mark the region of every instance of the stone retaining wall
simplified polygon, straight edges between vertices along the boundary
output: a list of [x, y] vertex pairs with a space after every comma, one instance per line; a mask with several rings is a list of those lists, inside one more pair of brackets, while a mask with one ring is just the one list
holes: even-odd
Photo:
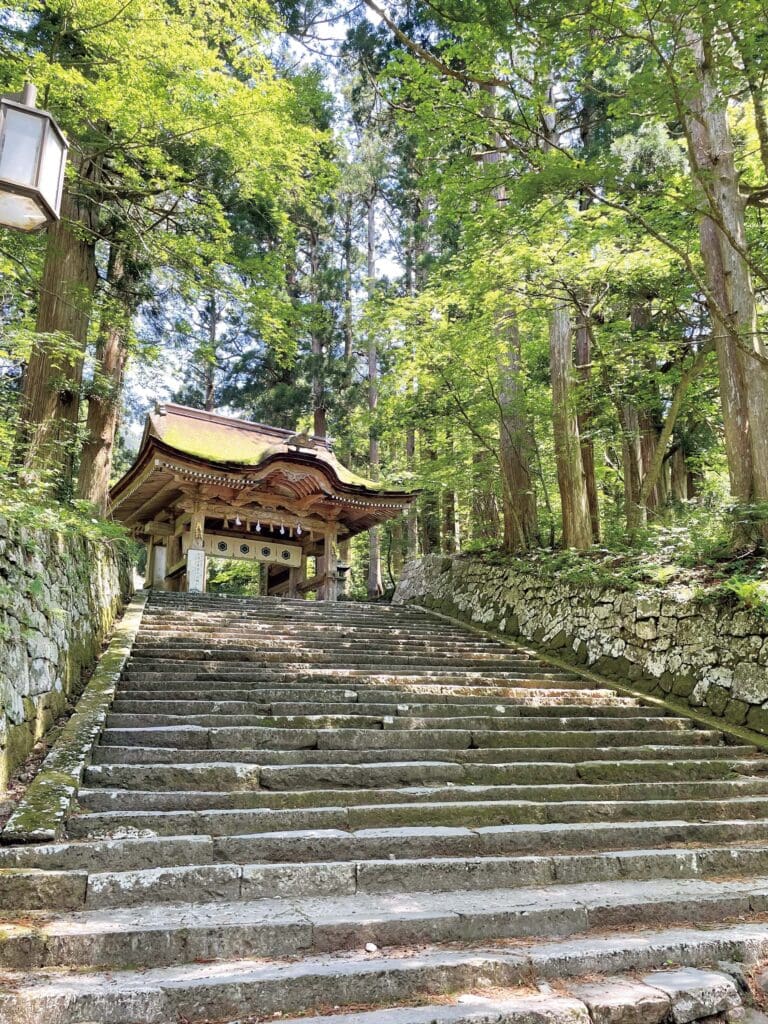
[[434, 555], [406, 564], [393, 603], [416, 603], [503, 634], [528, 640], [562, 658], [591, 668], [598, 673], [660, 697], [671, 695], [692, 707], [704, 709], [734, 725], [743, 725], [768, 735], [768, 615], [739, 606], [734, 599], [705, 600], [684, 586], [647, 589], [641, 592], [580, 585], [470, 558]]
[[0, 792], [7, 786], [9, 776], [71, 700], [79, 695], [101, 648], [104, 637], [130, 594], [132, 585], [129, 558], [116, 543], [14, 525], [0, 515]]

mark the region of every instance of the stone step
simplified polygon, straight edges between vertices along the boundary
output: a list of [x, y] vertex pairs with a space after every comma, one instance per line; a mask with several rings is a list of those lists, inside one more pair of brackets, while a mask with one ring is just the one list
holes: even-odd
[[[340, 726], [362, 719], [384, 720], [388, 717], [419, 723], [411, 727], [420, 728], [422, 719], [433, 719], [435, 728], [451, 728], [460, 722], [464, 728], [484, 728], [545, 729], [555, 723], [566, 730], [581, 726], [588, 729], [616, 728], [617, 717], [591, 708], [591, 714], [571, 715], [559, 708], [549, 715], [534, 714], [520, 715], [514, 707], [508, 715], [505, 705], [475, 704], [467, 706], [451, 704], [394, 703], [390, 702], [275, 701], [261, 704], [250, 701], [235, 701], [228, 699], [200, 699], [177, 701], [169, 699], [127, 699], [119, 696], [112, 705], [111, 713], [115, 715], [134, 715], [140, 718], [149, 715], [180, 716], [191, 722], [213, 715], [237, 718], [236, 724], [267, 724], [272, 728], [279, 719], [294, 719], [306, 724], [299, 727], [313, 727], [315, 720], [339, 722]], [[690, 720], [671, 716], [647, 715], [638, 707], [634, 716], [622, 716], [619, 723], [622, 729], [678, 730], [691, 728]]]
[[217, 711], [198, 711], [194, 701], [155, 711], [156, 705], [168, 702], [151, 702], [150, 708], [135, 707], [125, 710], [118, 708], [108, 713], [107, 728], [169, 726], [187, 724], [213, 728], [239, 726], [247, 726], [271, 729], [366, 729], [403, 731], [453, 730], [514, 731], [517, 735], [527, 732], [550, 732], [556, 724], [564, 733], [607, 731], [619, 735], [628, 735], [634, 731], [647, 733], [649, 743], [660, 734], [696, 734], [688, 719], [668, 717], [636, 717], [617, 721], [611, 718], [575, 716], [571, 718], [529, 717], [473, 714], [419, 716], [409, 707], [382, 705], [359, 709], [351, 707], [342, 712], [326, 713], [309, 708], [304, 714], [279, 711], [273, 714], [257, 714], [248, 704], [231, 710], [231, 702], [221, 701]]
[[694, 850], [637, 850], [584, 855], [526, 856], [443, 857], [246, 864], [227, 862], [158, 866], [136, 870], [77, 870], [1, 869], [0, 911], [16, 914], [30, 910], [75, 911], [161, 904], [337, 896], [412, 892], [461, 892], [615, 881], [687, 878], [703, 879], [726, 875], [730, 878], [765, 874], [768, 869], [768, 845], [743, 847], [711, 847]]
[[615, 1021], [624, 1024], [659, 1024], [664, 1020], [685, 1021], [713, 1019], [735, 1022], [755, 1013], [744, 1008], [739, 987], [742, 980], [737, 968], [730, 964], [733, 975], [718, 971], [689, 968], [653, 972], [642, 977], [627, 975], [581, 981], [574, 979], [555, 990], [551, 985], [493, 986], [490, 980], [481, 976], [478, 983], [468, 986], [467, 991], [434, 997], [430, 1004], [392, 1006], [380, 1009], [343, 1008], [337, 1005], [332, 1010], [320, 1005], [321, 1016], [282, 1019], [283, 1024], [608, 1024]]
[[[133, 683], [160, 680], [163, 685], [174, 682], [188, 683], [202, 681], [214, 686], [227, 681], [250, 685], [284, 686], [335, 686], [366, 685], [374, 687], [383, 685], [406, 686], [452, 686], [476, 689], [497, 687], [555, 689], [592, 692], [582, 681], [570, 676], [557, 676], [534, 672], [530, 673], [501, 672], [483, 673], [464, 671], [441, 671], [399, 672], [395, 670], [383, 672], [372, 672], [366, 669], [338, 668], [330, 670], [325, 668], [289, 665], [280, 670], [227, 669], [212, 667], [197, 667], [179, 671], [157, 663], [151, 671], [128, 669], [123, 678]], [[611, 690], [597, 690], [600, 694], [616, 696]]]
[[328, 693], [364, 692], [401, 693], [408, 695], [440, 695], [483, 700], [506, 698], [511, 702], [552, 704], [577, 702], [584, 705], [595, 704], [614, 706], [639, 706], [632, 698], [617, 697], [614, 691], [602, 689], [584, 689], [574, 684], [539, 682], [525, 678], [519, 681], [500, 680], [499, 684], [472, 677], [420, 677], [352, 675], [345, 673], [335, 676], [325, 673], [287, 677], [276, 674], [263, 678], [246, 674], [220, 678], [220, 674], [196, 673], [178, 678], [173, 673], [166, 676], [159, 672], [137, 676], [126, 673], [121, 680], [123, 690], [159, 691], [163, 693], [179, 687], [207, 695], [246, 688], [253, 693], [278, 690], [302, 692], [307, 689], [321, 689]]
[[[184, 649], [146, 649], [132, 656], [128, 668], [128, 672], [173, 671], [191, 671], [197, 666], [254, 672], [278, 668], [281, 673], [299, 672], [309, 669], [375, 671], [385, 665], [389, 674], [445, 673], [446, 660], [438, 656], [397, 655], [368, 653], [338, 655], [293, 651], [289, 660], [285, 653], [234, 649], [223, 647], [196, 650]], [[580, 678], [574, 673], [512, 658], [452, 657], [449, 662], [452, 673], [465, 672], [477, 672], [499, 677], [505, 675], [530, 675], [540, 678]]]
[[101, 872], [108, 866], [112, 871], [125, 872], [165, 867], [228, 863], [263, 863], [290, 864], [300, 862], [425, 858], [447, 857], [482, 858], [491, 856], [548, 857], [575, 854], [601, 858], [613, 852], [661, 849], [695, 868], [696, 859], [710, 848], [724, 845], [728, 848], [768, 845], [768, 820], [670, 821], [479, 826], [480, 828], [427, 826], [397, 827], [348, 831], [336, 829], [303, 829], [217, 836], [198, 834], [160, 837], [123, 835], [115, 839], [73, 840], [36, 846], [0, 847], [0, 869]]
[[[411, 691], [319, 688], [228, 688], [220, 693], [211, 694], [209, 687], [200, 685], [195, 689], [173, 689], [157, 686], [151, 690], [122, 686], [116, 690], [116, 701], [239, 701], [261, 706], [281, 702], [304, 706], [312, 704], [328, 704], [341, 707], [351, 705], [362, 707], [379, 704], [395, 705], [402, 704], [418, 707], [420, 715], [445, 713], [460, 714], [470, 709], [475, 713], [493, 712], [513, 716], [553, 716], [598, 715], [619, 718], [635, 717], [640, 714], [648, 718], [664, 717], [666, 713], [662, 707], [642, 707], [638, 702], [627, 699], [622, 703], [600, 705], [578, 697], [579, 703], [565, 704], [561, 701], [550, 704], [530, 699], [504, 697], [490, 698], [478, 688], [473, 696]], [[573, 691], [566, 692], [572, 702], [577, 699]]]
[[[614, 784], [586, 783], [526, 785], [439, 783], [420, 785], [402, 783], [374, 788], [256, 790], [259, 769], [255, 769], [255, 780], [240, 770], [228, 777], [227, 766], [216, 766], [192, 776], [184, 774], [181, 766], [174, 771], [164, 767], [142, 771], [149, 787], [143, 790], [130, 783], [127, 787], [113, 788], [99, 769], [87, 781], [100, 784], [100, 788], [80, 790], [79, 805], [85, 813], [107, 813], [126, 811], [244, 810], [257, 809], [285, 810], [404, 804], [422, 804], [428, 814], [431, 805], [455, 802], [566, 802], [574, 800], [624, 802], [647, 801], [713, 801], [768, 796], [768, 781], [747, 779], [738, 780], [682, 782], [668, 781], [631, 782]], [[122, 772], [116, 767], [112, 774], [118, 783], [134, 779], [138, 769]]]
[[228, 835], [265, 831], [288, 831], [299, 828], [356, 830], [362, 828], [445, 826], [461, 826], [476, 828], [489, 825], [678, 820], [716, 820], [737, 816], [746, 820], [768, 816], [768, 798], [761, 796], [731, 796], [724, 799], [675, 799], [595, 801], [565, 801], [457, 800], [407, 803], [399, 802], [342, 806], [311, 806], [294, 809], [219, 809], [164, 811], [115, 811], [74, 815], [69, 821], [68, 832], [74, 838], [105, 836], [126, 828], [152, 831], [159, 835], [203, 834]]
[[254, 618], [232, 621], [227, 617], [211, 620], [196, 617], [170, 620], [148, 619], [146, 613], [142, 623], [142, 637], [186, 637], [209, 636], [214, 638], [224, 636], [242, 637], [268, 641], [275, 640], [285, 642], [330, 640], [339, 642], [358, 641], [406, 642], [413, 641], [429, 644], [475, 644], [504, 652], [514, 650], [522, 657], [537, 657], [534, 653], [522, 649], [512, 648], [500, 641], [452, 628], [435, 628], [434, 624], [381, 625], [375, 622], [360, 624], [326, 622], [319, 620], [297, 624], [282, 623], [277, 621], [266, 623]]
[[[768, 845], [756, 847], [718, 847], [693, 851], [647, 850], [580, 855], [509, 857], [499, 856], [390, 859], [249, 864], [225, 863], [154, 868], [135, 871], [107, 871], [87, 875], [86, 910], [158, 904], [338, 896], [361, 894], [437, 893], [468, 892], [614, 881], [673, 879], [708, 879], [722, 875], [731, 878], [768, 874]], [[49, 909], [73, 910], [66, 903], [58, 906], [47, 903]], [[52, 872], [58, 886], [62, 872]], [[20, 907], [14, 909], [41, 909], [36, 905]]]
[[[364, 750], [395, 748], [402, 749], [461, 749], [489, 747], [512, 748], [539, 748], [566, 746], [588, 749], [599, 747], [620, 748], [626, 752], [636, 747], [655, 746], [707, 746], [712, 749], [721, 742], [718, 733], [704, 730], [647, 730], [629, 731], [604, 729], [599, 731], [577, 730], [497, 730], [456, 728], [450, 729], [367, 728], [299, 728], [296, 722], [290, 727], [271, 728], [264, 726], [229, 726], [178, 724], [179, 719], [172, 716], [145, 716], [154, 719], [167, 717], [171, 723], [137, 724], [138, 716], [111, 716], [104, 738], [105, 742], [120, 745], [214, 748]], [[128, 724], [120, 724], [114, 720], [120, 717]]]
[[542, 887], [437, 893], [358, 894], [346, 896], [299, 897], [140, 906], [57, 915], [30, 913], [23, 923], [3, 922], [3, 941], [0, 945], [0, 968], [13, 969], [23, 962], [27, 969], [73, 967], [146, 968], [242, 957], [273, 958], [363, 949], [369, 941], [379, 947], [400, 947], [429, 943], [486, 943], [505, 939], [560, 938], [614, 928], [670, 924], [718, 924], [752, 914], [762, 914], [768, 906], [768, 878], [722, 881], [687, 879], [600, 882]]
[[735, 775], [750, 776], [754, 762], [710, 761], [689, 762], [625, 761], [617, 763], [587, 762], [579, 764], [536, 762], [504, 765], [425, 761], [323, 765], [263, 766], [247, 763], [211, 762], [187, 764], [134, 765], [106, 764], [92, 765], [85, 770], [84, 779], [88, 785], [118, 789], [163, 790], [208, 790], [215, 792], [253, 790], [257, 788], [273, 791], [301, 790], [305, 792], [350, 789], [362, 794], [381, 788], [451, 784], [458, 793], [462, 787], [519, 786], [531, 793], [545, 785], [565, 785], [575, 794], [586, 785], [617, 786], [680, 783], [701, 788], [702, 782], [730, 785], [755, 793], [768, 792], [768, 779], [751, 777], [735, 779]]
[[[755, 964], [768, 957], [768, 927], [760, 923], [744, 923], [708, 929], [660, 928], [584, 938], [458, 950], [428, 946], [415, 952], [395, 950], [389, 955], [359, 951], [334, 957], [320, 956], [274, 962], [241, 958], [236, 961], [139, 970], [96, 972], [47, 970], [6, 972], [4, 989], [0, 992], [0, 1008], [5, 1024], [28, 1024], [44, 1020], [48, 1024], [167, 1024], [172, 1020], [184, 1020], [189, 1024], [242, 1020], [256, 1013], [262, 1018], [310, 1012], [320, 1005], [329, 1007], [372, 1006], [430, 1000], [441, 993], [475, 989], [479, 982], [486, 986], [530, 985], [533, 978], [557, 981], [606, 971], [656, 971], [682, 959], [693, 967], [729, 960]], [[551, 1024], [529, 1010], [523, 1024]], [[422, 1024], [419, 1017], [396, 1020], [398, 1024]], [[582, 1019], [569, 1015], [570, 1024], [582, 1024]]]
[[[233, 748], [206, 749], [154, 746], [120, 746], [112, 744], [107, 733], [102, 735], [102, 744], [93, 749], [93, 764], [197, 764], [211, 761], [269, 765], [313, 765], [362, 764], [370, 762], [371, 756], [367, 750], [268, 750]], [[471, 764], [569, 763], [575, 765], [599, 761], [615, 762], [616, 752], [614, 748], [583, 748], [563, 747], [537, 748], [512, 748], [497, 747], [481, 749], [429, 749], [429, 759]], [[673, 761], [676, 765], [694, 764], [700, 761], [748, 761], [749, 774], [763, 773], [765, 761], [756, 755], [753, 748], [742, 746], [678, 746], [640, 746], [626, 749], [629, 763], [645, 760]], [[376, 762], [416, 762], [424, 757], [424, 750], [392, 748], [376, 750]]]
[[[193, 648], [227, 645], [237, 649], [271, 649], [282, 651], [301, 649], [348, 652], [358, 650], [362, 638], [358, 632], [351, 637], [347, 630], [342, 634], [336, 634], [325, 629], [319, 630], [315, 634], [305, 632], [285, 633], [263, 628], [244, 628], [236, 626], [207, 630], [183, 631], [177, 628], [159, 629], [142, 628], [135, 647], [138, 652], [147, 646], [173, 649], [178, 646]], [[398, 652], [405, 650], [444, 654], [477, 653], [505, 657], [515, 656], [516, 660], [529, 661], [534, 659], [534, 655], [514, 650], [502, 644], [460, 635], [435, 636], [433, 632], [422, 634], [399, 634], [387, 629], [378, 634], [367, 631], [365, 639], [372, 650]]]

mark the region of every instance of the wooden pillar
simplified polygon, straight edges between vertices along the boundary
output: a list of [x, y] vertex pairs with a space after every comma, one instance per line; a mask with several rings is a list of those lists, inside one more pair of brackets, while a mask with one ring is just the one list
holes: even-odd
[[192, 514], [190, 526], [190, 541], [186, 557], [186, 567], [187, 589], [190, 592], [204, 593], [206, 589], [207, 567], [207, 559], [204, 547], [205, 514], [203, 510], [196, 508]]
[[300, 597], [299, 585], [303, 580], [302, 567], [291, 567], [289, 570], [289, 576], [287, 597], [295, 599]]
[[158, 589], [165, 589], [165, 577], [167, 569], [167, 557], [168, 549], [166, 543], [155, 543], [153, 547], [152, 558], [152, 569], [151, 586]]
[[324, 539], [324, 554], [323, 558], [325, 577], [324, 599], [328, 601], [338, 601], [337, 558], [335, 545], [337, 537], [338, 529], [334, 524], [326, 533]]
[[154, 580], [154, 552], [155, 546], [154, 537], [150, 537], [146, 543], [147, 554], [144, 578], [144, 588], [148, 589], [152, 587]]

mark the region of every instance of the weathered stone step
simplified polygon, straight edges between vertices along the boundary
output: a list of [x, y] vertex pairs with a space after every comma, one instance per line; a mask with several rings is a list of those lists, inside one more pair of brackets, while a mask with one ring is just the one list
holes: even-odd
[[[545, 729], [555, 723], [563, 729], [583, 728], [588, 729], [617, 728], [617, 717], [594, 709], [590, 715], [570, 715], [560, 709], [549, 715], [530, 715], [507, 714], [504, 705], [433, 705], [410, 702], [406, 704], [362, 702], [299, 702], [277, 701], [255, 706], [253, 702], [221, 699], [175, 701], [162, 699], [142, 700], [119, 698], [112, 705], [111, 716], [134, 716], [136, 726], [145, 725], [147, 716], [180, 717], [191, 723], [209, 724], [210, 717], [232, 719], [232, 724], [276, 726], [295, 722], [298, 728], [312, 728], [327, 721], [330, 727], [380, 722], [386, 727], [386, 718], [393, 718], [411, 728]], [[622, 717], [618, 724], [625, 730], [652, 728], [656, 731], [689, 729], [692, 725], [688, 719], [669, 716], [647, 715], [638, 707], [635, 715]]]
[[49, 971], [8, 972], [0, 998], [0, 1011], [6, 1024], [29, 1024], [45, 1020], [46, 1024], [164, 1024], [181, 1018], [192, 1024], [248, 1018], [256, 1006], [261, 1017], [307, 1012], [319, 1006], [379, 1005], [427, 998], [448, 991], [473, 990], [481, 977], [493, 986], [530, 985], [533, 978], [556, 980], [590, 974], [600, 970], [654, 970], [679, 960], [682, 950], [688, 965], [706, 965], [725, 960], [756, 963], [768, 956], [768, 926], [752, 923], [705, 929], [668, 928], [561, 941], [549, 941], [461, 951], [429, 947], [413, 952], [395, 950], [391, 956], [358, 952], [330, 958], [324, 956], [270, 963], [241, 959], [236, 962], [101, 973]]
[[731, 796], [722, 800], [645, 800], [536, 802], [532, 800], [515, 801], [461, 801], [313, 807], [281, 810], [272, 809], [177, 811], [117, 811], [75, 815], [68, 823], [69, 835], [75, 838], [109, 834], [125, 828], [148, 829], [161, 835], [203, 834], [228, 835], [265, 831], [288, 831], [299, 828], [348, 829], [420, 826], [463, 826], [474, 828], [491, 825], [634, 821], [695, 820], [716, 820], [737, 816], [746, 820], [768, 816], [768, 799], [762, 796]]
[[[665, 781], [630, 782], [614, 784], [586, 783], [527, 785], [440, 783], [421, 785], [397, 784], [375, 788], [257, 790], [249, 787], [248, 777], [236, 776], [231, 787], [227, 787], [223, 769], [212, 769], [212, 776], [192, 777], [182, 775], [179, 767], [164, 786], [158, 778], [163, 768], [146, 772], [153, 784], [144, 790], [137, 788], [110, 788], [97, 771], [97, 780], [102, 782], [102, 788], [80, 790], [79, 803], [84, 813], [107, 813], [126, 811], [244, 810], [257, 809], [285, 810], [404, 804], [422, 804], [427, 812], [433, 803], [468, 802], [566, 802], [570, 800], [625, 802], [634, 801], [709, 801], [768, 796], [768, 781], [751, 779], [689, 782]], [[209, 790], [193, 788], [195, 782], [201, 785], [220, 783]], [[187, 788], [174, 786], [176, 782], [187, 783]]]
[[0, 893], [0, 911], [16, 913], [32, 910], [75, 911], [161, 904], [337, 896], [410, 892], [460, 892], [525, 887], [666, 878], [709, 878], [727, 873], [728, 877], [765, 874], [768, 864], [768, 846], [740, 848], [726, 847], [685, 851], [645, 850], [584, 855], [407, 858], [402, 860], [330, 861], [249, 864], [215, 863], [111, 871], [3, 869]]
[[768, 905], [768, 878], [722, 882], [700, 879], [625, 881], [526, 888], [440, 893], [359, 894], [348, 896], [146, 906], [56, 915], [30, 913], [24, 924], [3, 923], [3, 942], [0, 946], [0, 967], [17, 968], [22, 960], [27, 968], [64, 967], [146, 968], [237, 957], [281, 957], [362, 949], [368, 941], [383, 947], [430, 943], [494, 941], [507, 938], [562, 937], [608, 928], [666, 923], [718, 923], [763, 912]]
[[[370, 687], [426, 685], [453, 686], [468, 688], [495, 687], [550, 689], [568, 689], [581, 692], [593, 692], [581, 680], [567, 676], [552, 676], [541, 673], [492, 672], [488, 673], [454, 670], [409, 672], [388, 671], [373, 672], [366, 669], [339, 669], [315, 668], [304, 666], [287, 666], [285, 670], [266, 670], [195, 668], [184, 671], [165, 668], [158, 664], [152, 671], [127, 670], [123, 678], [131, 682], [150, 683], [154, 680], [187, 684], [202, 681], [215, 686], [228, 681], [245, 685], [286, 686], [335, 686], [348, 688], [352, 685], [365, 685]], [[609, 690], [597, 690], [604, 695], [615, 694]]]
[[[419, 714], [444, 713], [458, 714], [467, 711], [503, 713], [509, 716], [556, 716], [595, 715], [626, 718], [641, 714], [645, 717], [663, 717], [666, 713], [662, 707], [642, 707], [637, 701], [626, 699], [622, 702], [600, 704], [591, 700], [588, 691], [584, 701], [580, 695], [577, 703], [566, 704], [561, 701], [549, 704], [531, 698], [498, 696], [495, 700], [476, 689], [474, 696], [424, 692], [388, 690], [301, 688], [276, 688], [228, 689], [212, 695], [209, 687], [200, 685], [197, 689], [172, 689], [158, 686], [152, 689], [141, 689], [122, 686], [117, 689], [115, 701], [240, 701], [252, 705], [264, 706], [283, 702], [305, 707], [310, 704], [325, 704], [339, 706], [355, 705], [362, 707], [378, 704], [396, 705], [405, 704], [419, 708]], [[577, 698], [573, 691], [566, 692], [573, 703]]]
[[725, 845], [729, 848], [768, 845], [768, 820], [672, 821], [481, 826], [475, 829], [464, 827], [419, 826], [353, 830], [317, 829], [212, 836], [204, 834], [141, 838], [126, 835], [119, 839], [74, 840], [37, 846], [0, 847], [0, 869], [40, 869], [52, 872], [102, 872], [107, 864], [114, 871], [123, 872], [165, 867], [228, 863], [266, 863], [291, 864], [296, 862], [428, 858], [440, 857], [535, 856], [553, 857], [571, 853], [602, 857], [608, 851], [642, 853], [659, 848], [694, 868], [696, 860], [707, 848]]
[[739, 989], [740, 978], [719, 971], [684, 968], [649, 973], [641, 978], [630, 975], [561, 983], [556, 991], [548, 984], [513, 987], [494, 986], [491, 995], [483, 992], [483, 984], [472, 985], [468, 992], [443, 995], [430, 1005], [399, 1005], [373, 1010], [345, 1009], [337, 1005], [328, 1013], [322, 1005], [323, 1016], [282, 1019], [283, 1024], [607, 1024], [611, 1021], [642, 1024], [657, 1024], [666, 1019], [678, 1021], [713, 1018], [731, 1022], [743, 1019], [746, 1013]]
[[752, 775], [754, 762], [711, 761], [683, 762], [640, 761], [563, 763], [534, 762], [525, 764], [465, 764], [431, 759], [427, 761], [323, 765], [263, 766], [246, 763], [215, 762], [192, 764], [129, 765], [109, 764], [90, 765], [83, 778], [88, 785], [118, 789], [161, 790], [208, 790], [212, 793], [255, 789], [321, 791], [349, 788], [362, 793], [380, 788], [432, 785], [451, 783], [458, 790], [463, 786], [513, 785], [526, 786], [530, 792], [544, 785], [568, 784], [570, 788], [582, 784], [605, 786], [611, 784], [676, 782], [697, 785], [703, 781], [734, 780], [744, 789], [748, 780], [752, 792], [768, 792], [768, 779], [735, 778]]
[[[370, 762], [371, 754], [365, 750], [268, 750], [233, 748], [208, 749], [169, 747], [118, 746], [109, 742], [108, 734], [103, 734], [102, 745], [93, 748], [93, 764], [197, 764], [211, 761], [269, 765], [314, 765], [361, 764]], [[614, 748], [509, 748], [500, 747], [480, 749], [429, 749], [429, 760], [452, 761], [459, 763], [517, 764], [566, 762], [577, 765], [597, 761], [615, 762], [616, 752]], [[691, 746], [640, 746], [627, 749], [629, 763], [644, 760], [661, 760], [683, 765], [702, 761], [745, 761], [749, 763], [749, 774], [763, 773], [765, 761], [755, 755], [753, 748], [742, 746]], [[426, 755], [423, 750], [391, 748], [377, 750], [375, 757], [377, 762], [418, 761]]]
[[148, 674], [124, 675], [120, 683], [124, 689], [159, 690], [163, 692], [181, 687], [207, 694], [247, 688], [254, 693], [278, 689], [300, 691], [309, 688], [321, 688], [327, 692], [368, 691], [401, 692], [413, 695], [434, 694], [474, 697], [487, 700], [502, 696], [523, 703], [593, 703], [630, 706], [637, 703], [631, 698], [618, 698], [614, 691], [603, 689], [585, 689], [573, 682], [564, 684], [530, 679], [494, 681], [496, 677], [454, 676], [397, 676], [342, 673], [338, 675], [323, 673], [288, 676], [273, 674], [266, 677], [234, 674], [233, 678], [220, 678], [220, 673], [194, 673], [176, 678], [175, 673], [164, 676], [160, 672]]
[[[146, 647], [160, 647], [174, 649], [179, 646], [186, 648], [199, 648], [225, 646], [235, 649], [254, 650], [266, 649], [287, 652], [299, 649], [348, 652], [358, 650], [362, 638], [358, 632], [350, 636], [348, 630], [342, 635], [323, 629], [313, 634], [304, 630], [293, 633], [278, 632], [273, 629], [245, 629], [241, 627], [221, 627], [215, 630], [197, 629], [185, 631], [173, 627], [163, 630], [143, 627], [134, 649], [140, 651]], [[531, 661], [535, 656], [504, 645], [460, 634], [440, 636], [431, 631], [420, 634], [393, 633], [390, 629], [376, 634], [368, 630], [365, 639], [372, 650], [398, 652], [406, 649], [414, 652], [449, 653], [474, 652]]]
[[[251, 671], [278, 667], [281, 672], [301, 671], [308, 668], [357, 669], [375, 669], [386, 663], [388, 673], [421, 671], [445, 672], [446, 660], [438, 655], [395, 654], [374, 652], [365, 644], [362, 649], [354, 653], [340, 654], [294, 650], [289, 655], [284, 652], [255, 651], [251, 649], [238, 650], [225, 646], [218, 648], [145, 648], [135, 653], [130, 660], [129, 671], [184, 670], [197, 665], [215, 666]], [[449, 664], [452, 672], [464, 670], [490, 673], [497, 675], [508, 673], [528, 673], [541, 677], [566, 677], [579, 678], [575, 674], [537, 663], [509, 657], [475, 655], [450, 658]]]
[[[765, 874], [768, 870], [768, 846], [743, 848], [723, 847], [693, 851], [647, 850], [580, 855], [510, 857], [500, 856], [389, 859], [248, 864], [226, 863], [151, 868], [138, 871], [111, 871], [90, 873], [87, 877], [87, 897], [76, 907], [48, 903], [48, 909], [101, 909], [155, 904], [272, 899], [419, 892], [468, 892], [614, 881], [670, 879], [706, 879], [722, 875], [731, 878]], [[51, 872], [54, 885], [65, 873]], [[15, 909], [41, 909], [36, 905], [20, 907]]]
[[298, 624], [288, 624], [275, 621], [264, 623], [257, 619], [232, 622], [226, 616], [214, 621], [195, 617], [172, 621], [148, 619], [145, 613], [142, 625], [142, 636], [162, 638], [166, 636], [194, 638], [200, 636], [216, 638], [223, 636], [268, 642], [274, 639], [279, 642], [321, 641], [325, 639], [342, 643], [351, 641], [394, 642], [414, 641], [429, 644], [476, 644], [503, 652], [516, 651], [522, 657], [537, 657], [534, 653], [522, 648], [513, 647], [490, 638], [451, 628], [435, 628], [434, 624], [381, 625], [375, 622], [359, 624], [325, 622], [320, 620]]
[[722, 741], [717, 733], [704, 730], [649, 730], [631, 731], [603, 729], [598, 731], [578, 730], [500, 730], [377, 728], [362, 729], [353, 727], [321, 729], [292, 727], [276, 728], [253, 726], [213, 726], [186, 724], [135, 725], [138, 716], [123, 716], [131, 725], [118, 725], [112, 720], [104, 735], [104, 742], [121, 745], [192, 747], [214, 749], [218, 748], [354, 750], [407, 749], [461, 749], [490, 747], [509, 748], [540, 748], [566, 746], [588, 749], [599, 747], [622, 748], [626, 752], [637, 746], [717, 746]]
[[604, 731], [627, 737], [634, 731], [647, 732], [647, 742], [655, 742], [661, 734], [675, 734], [696, 735], [688, 719], [665, 717], [647, 718], [639, 717], [616, 721], [607, 717], [542, 718], [467, 714], [456, 716], [416, 716], [408, 709], [384, 705], [374, 708], [351, 709], [344, 713], [317, 713], [310, 707], [305, 715], [293, 713], [253, 714], [247, 704], [244, 710], [231, 710], [222, 701], [217, 712], [199, 712], [188, 704], [164, 711], [131, 707], [128, 711], [118, 708], [107, 715], [107, 727], [111, 729], [171, 726], [186, 724], [212, 728], [251, 727], [271, 729], [334, 730], [434, 731], [463, 730], [490, 732], [512, 731], [522, 739], [527, 732], [549, 734], [556, 724], [564, 735], [584, 733], [594, 739], [594, 733]]

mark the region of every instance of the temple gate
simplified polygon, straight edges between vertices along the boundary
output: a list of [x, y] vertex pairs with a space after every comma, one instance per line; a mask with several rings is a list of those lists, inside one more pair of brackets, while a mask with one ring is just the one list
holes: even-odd
[[[110, 491], [110, 513], [148, 546], [146, 586], [166, 590], [205, 591], [208, 557], [243, 559], [265, 565], [263, 594], [300, 597], [314, 591], [319, 599], [336, 601], [341, 578], [337, 552], [338, 543], [400, 514], [413, 501], [413, 495], [360, 477], [339, 463], [325, 439], [167, 403], [149, 415], [135, 463]], [[314, 560], [315, 570], [308, 576], [308, 560]]]

